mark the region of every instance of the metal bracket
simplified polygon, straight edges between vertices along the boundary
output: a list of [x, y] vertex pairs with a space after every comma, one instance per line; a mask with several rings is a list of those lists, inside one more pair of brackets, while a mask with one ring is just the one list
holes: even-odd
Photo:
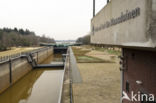
[[127, 69], [126, 64], [127, 66], [127, 61], [124, 56], [119, 56], [120, 60], [119, 64], [120, 62], [120, 71], [128, 70]]

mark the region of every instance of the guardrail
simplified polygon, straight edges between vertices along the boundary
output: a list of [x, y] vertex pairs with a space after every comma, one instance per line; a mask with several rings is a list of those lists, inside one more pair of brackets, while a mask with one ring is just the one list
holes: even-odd
[[18, 53], [10, 55], [2, 56], [0, 56], [0, 64], [3, 63], [4, 63], [12, 59], [19, 58], [24, 55], [27, 55], [31, 53], [32, 54], [37, 53], [48, 49], [51, 47], [47, 47], [43, 48], [35, 49], [34, 50], [23, 52]]
[[67, 63], [69, 62], [67, 62], [69, 58], [69, 47], [67, 50], [66, 58], [65, 56], [64, 68], [62, 77], [61, 81], [62, 85], [61, 83], [61, 88], [59, 96], [58, 103], [62, 103], [62, 98], [63, 94], [62, 96], [64, 88], [64, 82], [65, 74], [67, 67]]
[[[73, 53], [71, 47], [68, 47], [65, 61], [64, 70], [64, 71], [61, 82], [62, 82], [60, 93], [60, 94], [59, 98], [58, 103], [62, 103], [66, 100], [62, 100], [64, 99], [63, 96], [65, 95], [63, 95], [65, 91], [64, 90], [64, 79], [65, 81], [68, 77], [69, 81], [69, 84], [67, 83], [69, 86], [69, 97], [70, 103], [74, 103], [73, 98], [72, 82], [72, 77], [71, 72], [72, 74], [71, 65], [71, 61], [70, 63], [71, 59], [70, 61], [71, 57], [72, 56], [74, 55], [70, 55]], [[67, 75], [69, 76], [64, 76]], [[67, 86], [66, 88], [68, 88]], [[66, 73], [68, 74], [65, 74]]]

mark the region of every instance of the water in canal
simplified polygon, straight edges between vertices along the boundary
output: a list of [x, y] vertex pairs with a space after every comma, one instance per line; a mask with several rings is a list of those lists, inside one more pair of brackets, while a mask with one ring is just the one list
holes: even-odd
[[[18, 81], [5, 91], [1, 94], [0, 95], [0, 103], [57, 103], [59, 98], [60, 89], [61, 85], [61, 80], [63, 73], [63, 71], [60, 67], [59, 71], [58, 69], [46, 69], [42, 68], [44, 69], [39, 69], [33, 70]], [[60, 55], [54, 55], [50, 57], [43, 63], [50, 63], [50, 62], [55, 60], [56, 61], [60, 61]]]

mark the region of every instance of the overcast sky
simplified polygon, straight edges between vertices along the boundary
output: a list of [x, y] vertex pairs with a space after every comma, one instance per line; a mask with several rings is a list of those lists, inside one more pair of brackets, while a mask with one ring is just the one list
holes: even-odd
[[[34, 31], [37, 35], [41, 35], [44, 34], [47, 36], [52, 37], [57, 40], [61, 40], [76, 39], [76, 38], [87, 34], [90, 30], [90, 21], [92, 17], [92, 1], [94, 0], [1, 0], [0, 13], [0, 28], [7, 27], [14, 28], [14, 27], [26, 29], [27, 28], [32, 31]], [[106, 0], [96, 0], [96, 12], [97, 12], [102, 8], [103, 8], [106, 3]]]

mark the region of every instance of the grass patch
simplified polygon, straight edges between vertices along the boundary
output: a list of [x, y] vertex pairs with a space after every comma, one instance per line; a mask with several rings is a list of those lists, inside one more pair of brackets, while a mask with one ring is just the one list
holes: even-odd
[[77, 62], [80, 63], [112, 63], [112, 61], [108, 61], [98, 58], [90, 56], [88, 56], [85, 54], [91, 51], [89, 50], [83, 50], [80, 48], [72, 47], [72, 49], [76, 58]]
[[88, 56], [78, 56], [77, 59], [78, 62], [97, 62], [102, 61], [100, 59]]
[[38, 49], [40, 47], [19, 47], [15, 48], [17, 47], [12, 47], [11, 50], [7, 50], [7, 51], [0, 52], [0, 56], [6, 56], [16, 54], [18, 53], [31, 51], [35, 49]]
[[108, 50], [107, 48], [107, 52], [110, 54], [114, 54], [119, 56], [120, 54], [121, 56], [121, 52], [120, 51], [112, 50]]
[[95, 47], [95, 50], [104, 52], [105, 51], [108, 49], [100, 47]]
[[72, 48], [72, 49], [74, 53], [75, 56], [83, 56], [87, 53], [91, 51], [89, 50], [83, 50], [79, 48], [73, 47]]
[[89, 56], [79, 56], [76, 58], [78, 63], [112, 63], [112, 61], [108, 61], [97, 58]]
[[103, 52], [106, 52], [110, 54], [119, 55], [117, 56], [121, 55], [121, 52], [116, 50], [110, 50], [106, 48], [99, 47], [95, 47], [95, 50]]

